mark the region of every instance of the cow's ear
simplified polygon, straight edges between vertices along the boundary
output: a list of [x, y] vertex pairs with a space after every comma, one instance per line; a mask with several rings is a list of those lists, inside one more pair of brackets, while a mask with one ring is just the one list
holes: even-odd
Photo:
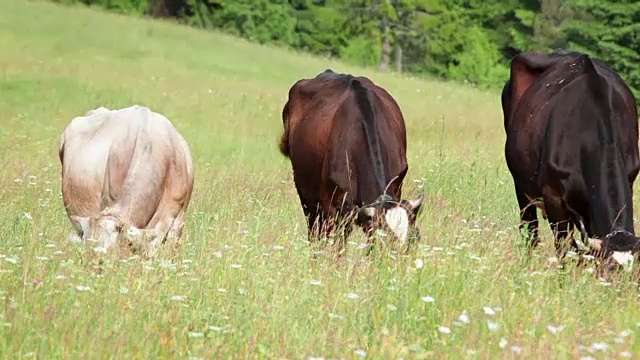
[[71, 215], [70, 217], [69, 217], [72, 224], [79, 234], [83, 239], [86, 233], [87, 237], [90, 233], [90, 218], [88, 217], [83, 217]]
[[413, 214], [415, 217], [418, 214], [421, 208], [423, 202], [424, 196], [424, 191], [422, 190], [420, 194], [416, 199], [408, 200], [404, 200], [405, 207], [409, 209]]
[[603, 240], [597, 239], [588, 238], [588, 244], [589, 248], [595, 251], [601, 251], [602, 249]]
[[376, 211], [375, 207], [371, 206], [367, 206], [360, 209], [357, 214], [357, 222], [358, 224], [362, 224], [366, 223], [370, 221], [374, 218]]

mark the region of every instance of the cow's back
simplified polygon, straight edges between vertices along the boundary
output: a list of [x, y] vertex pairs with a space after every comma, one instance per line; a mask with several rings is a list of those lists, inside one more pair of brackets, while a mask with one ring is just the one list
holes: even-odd
[[[573, 106], [574, 99], [568, 94], [581, 94], [583, 102], [588, 106], [595, 106], [594, 111], [599, 111], [602, 96], [590, 93], [594, 90], [607, 88], [610, 94], [611, 111], [616, 114], [612, 118], [617, 140], [624, 147], [625, 161], [631, 181], [637, 175], [638, 161], [637, 150], [638, 128], [635, 98], [621, 78], [611, 71], [602, 63], [594, 59], [592, 63], [600, 77], [600, 85], [595, 87], [587, 82], [581, 62], [592, 61], [589, 57], [573, 56], [566, 59], [556, 59], [556, 64], [548, 63], [546, 68], [529, 68], [530, 74], [523, 75], [516, 73], [521, 70], [514, 59], [511, 78], [504, 87], [502, 97], [505, 120], [505, 129], [507, 133], [506, 150], [507, 163], [512, 171], [524, 178], [528, 178], [539, 175], [539, 164], [548, 160], [543, 158], [543, 149], [546, 134], [550, 133], [549, 126], [555, 125], [554, 134], [563, 133], [568, 141], [562, 141], [564, 152], [578, 151], [582, 144], [591, 140], [576, 138], [577, 134], [585, 124], [575, 123], [561, 124], [549, 124], [549, 119], [555, 118], [560, 122], [577, 116], [569, 115], [570, 111], [581, 111]], [[551, 112], [566, 112], [564, 116], [552, 116]], [[525, 83], [524, 87], [519, 88], [519, 83]]]
[[292, 164], [294, 179], [298, 192], [303, 200], [303, 204], [310, 206], [319, 202], [323, 184], [324, 163], [329, 141], [329, 137], [335, 120], [335, 114], [347, 94], [348, 83], [340, 82], [330, 78], [303, 79], [295, 83], [290, 90], [288, 100], [283, 110], [284, 130], [280, 144], [281, 152], [290, 158]]
[[[383, 191], [388, 182], [398, 176], [388, 190], [400, 197], [400, 185], [406, 172], [406, 134], [404, 120], [398, 105], [388, 93], [366, 78], [324, 73], [315, 78], [298, 81], [289, 91], [289, 99], [283, 110], [285, 129], [280, 145], [281, 152], [291, 159], [297, 189], [307, 206], [320, 202], [341, 202], [345, 192], [350, 192], [351, 201], [358, 203], [375, 200]], [[379, 147], [380, 153], [372, 154], [369, 145], [370, 140], [375, 148]], [[384, 184], [379, 190], [378, 175], [382, 175]], [[383, 169], [384, 174], [375, 174], [374, 166]], [[368, 139], [367, 131], [373, 131], [374, 139]], [[359, 99], [359, 90], [368, 100]], [[365, 126], [364, 118], [369, 118], [370, 124]], [[374, 165], [375, 161], [380, 161], [381, 165]]]
[[168, 169], [176, 152], [181, 158], [174, 161], [189, 169], [184, 175], [193, 179], [193, 169], [191, 163], [191, 155], [184, 139], [179, 135], [167, 118], [144, 107], [138, 105], [114, 111], [104, 109], [95, 110], [84, 116], [75, 118], [67, 127], [62, 136], [60, 147], [60, 156], [62, 164], [63, 199], [69, 215], [84, 216], [96, 215], [106, 208], [113, 207], [122, 212], [121, 216], [129, 217], [129, 221], [136, 226], [143, 227], [153, 215], [162, 198]]
[[[565, 111], [574, 105], [562, 102], [569, 93], [585, 93], [579, 88], [581, 83], [582, 71], [576, 59], [555, 65], [545, 64], [546, 68], [527, 67], [523, 65], [524, 60], [516, 58], [512, 64], [512, 74], [509, 82], [504, 89], [508, 94], [503, 94], [503, 111], [505, 115], [505, 128], [507, 135], [505, 150], [507, 164], [510, 170], [519, 179], [533, 179], [540, 175], [540, 163], [545, 161], [543, 153], [545, 138], [549, 132], [550, 111]], [[572, 139], [563, 147], [567, 152], [572, 145], [579, 146], [579, 142]], [[563, 129], [564, 125], [556, 124], [556, 134]], [[531, 191], [532, 195], [538, 196], [537, 191]], [[569, 120], [564, 117], [557, 120]], [[530, 185], [537, 185], [535, 180]]]
[[104, 108], [89, 111], [85, 116], [75, 117], [61, 134], [59, 153], [62, 169], [62, 192], [64, 203], [70, 215], [87, 217], [100, 211], [101, 193], [105, 177], [107, 160], [112, 146], [113, 139], [127, 132], [132, 123], [120, 128], [114, 127], [113, 117], [117, 116], [115, 111], [111, 111]]
[[[356, 78], [365, 88], [361, 89], [368, 95], [369, 100], [359, 103], [355, 91], [352, 87], [350, 97], [337, 109], [327, 151], [330, 180], [344, 190], [350, 192], [353, 200], [358, 206], [373, 202], [386, 190], [398, 198], [401, 196], [401, 184], [407, 169], [406, 154], [406, 137], [404, 120], [397, 104], [389, 94], [365, 78]], [[371, 108], [371, 114], [367, 114], [366, 107]], [[376, 174], [376, 166], [382, 173]], [[373, 151], [376, 147], [380, 150]]]

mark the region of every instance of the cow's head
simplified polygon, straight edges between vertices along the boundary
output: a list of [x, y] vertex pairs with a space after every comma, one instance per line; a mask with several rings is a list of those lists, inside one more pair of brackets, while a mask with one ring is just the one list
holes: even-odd
[[640, 251], [640, 239], [630, 232], [622, 230], [617, 230], [610, 233], [602, 239], [589, 238], [584, 228], [584, 224], [580, 221], [579, 225], [581, 233], [581, 241], [576, 241], [579, 249], [583, 252], [602, 260], [606, 269], [611, 270], [622, 268], [631, 271], [635, 258]]
[[416, 199], [410, 200], [393, 201], [389, 195], [385, 194], [381, 195], [373, 204], [365, 206], [359, 209], [357, 216], [356, 223], [360, 226], [367, 232], [381, 232], [385, 235], [394, 237], [404, 243], [406, 243], [411, 240], [415, 241], [420, 239], [420, 235], [418, 230], [415, 226], [415, 221], [421, 207], [424, 196], [423, 190]]
[[133, 226], [126, 226], [118, 217], [104, 213], [97, 216], [85, 217], [72, 216], [71, 220], [78, 231], [78, 237], [73, 237], [74, 240], [85, 244], [89, 244], [95, 251], [105, 253], [116, 244], [123, 243], [129, 246], [134, 250], [140, 250], [144, 248], [144, 245], [154, 239], [157, 235], [155, 229], [139, 229]]
[[97, 252], [105, 252], [118, 242], [122, 228], [122, 223], [117, 217], [108, 215], [101, 215], [99, 216], [91, 216], [87, 217], [75, 216], [71, 216], [70, 219], [77, 232], [77, 236], [71, 236], [72, 241], [84, 244], [89, 243]]

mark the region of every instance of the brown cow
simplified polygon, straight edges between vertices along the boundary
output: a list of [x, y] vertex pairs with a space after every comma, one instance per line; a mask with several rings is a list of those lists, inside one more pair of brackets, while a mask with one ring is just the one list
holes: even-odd
[[549, 55], [530, 53], [521, 53], [514, 57], [511, 64], [511, 77], [503, 89], [502, 102], [506, 135], [505, 153], [507, 164], [514, 180], [515, 190], [521, 213], [522, 224], [527, 223], [531, 231], [530, 244], [535, 246], [538, 242], [536, 205], [542, 209], [556, 236], [556, 248], [560, 257], [564, 257], [564, 240], [575, 225], [582, 233], [582, 241], [574, 239], [571, 244], [574, 249], [580, 249], [606, 259], [607, 264], [627, 264], [633, 260], [632, 255], [640, 250], [640, 240], [634, 235], [633, 218], [632, 186], [640, 168], [636, 100], [624, 81], [601, 62], [584, 54], [575, 52], [556, 52]]
[[313, 78], [299, 80], [291, 88], [282, 113], [284, 129], [279, 145], [281, 153], [291, 160], [295, 185], [308, 223], [310, 241], [333, 232], [338, 221], [346, 219], [343, 237], [335, 243], [340, 253], [344, 248], [344, 242], [351, 230], [355, 214], [355, 223], [361, 227], [371, 242], [372, 235], [375, 230], [384, 233], [390, 229], [391, 236], [403, 242], [420, 237], [414, 224], [421, 205], [423, 194], [414, 200], [400, 200], [402, 184], [408, 169], [406, 158], [406, 133], [404, 121], [400, 108], [390, 94], [366, 78], [336, 73], [328, 69]]

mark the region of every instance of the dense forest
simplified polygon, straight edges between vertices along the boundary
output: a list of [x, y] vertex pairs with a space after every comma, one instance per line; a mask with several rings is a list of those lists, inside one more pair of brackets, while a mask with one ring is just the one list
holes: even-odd
[[559, 48], [582, 51], [605, 62], [622, 76], [639, 96], [640, 86], [640, 1], [632, 0], [323, 0], [53, 0], [65, 3], [81, 3], [98, 6], [117, 12], [173, 19], [198, 27], [220, 30], [258, 42], [286, 46], [315, 54], [340, 58], [353, 64], [378, 67], [382, 71], [404, 72], [469, 82], [481, 87], [501, 87], [508, 75], [508, 62], [516, 51], [548, 51]]

